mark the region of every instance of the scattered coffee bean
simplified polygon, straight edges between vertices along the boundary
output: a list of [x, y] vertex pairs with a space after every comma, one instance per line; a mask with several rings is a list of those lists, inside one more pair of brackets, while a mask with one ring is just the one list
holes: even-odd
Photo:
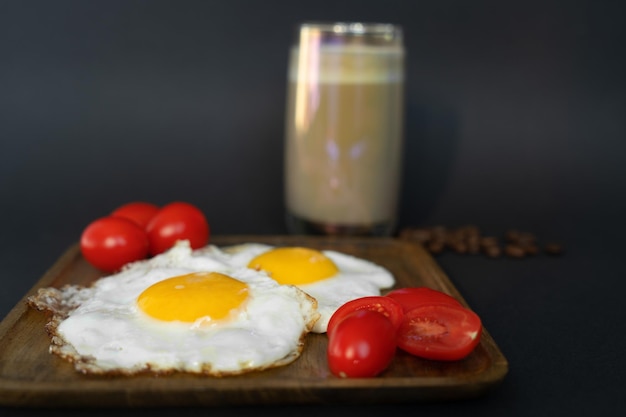
[[486, 255], [487, 256], [491, 258], [497, 258], [501, 256], [502, 252], [501, 248], [498, 246], [488, 246], [483, 249], [483, 250]]
[[468, 248], [466, 243], [462, 241], [458, 241], [454, 243], [453, 249], [456, 253], [463, 254], [468, 252]]
[[516, 244], [507, 244], [504, 249], [505, 254], [510, 257], [517, 258], [522, 258], [526, 256], [526, 251], [525, 253], [524, 248]]
[[469, 235], [465, 239], [469, 246], [470, 245], [479, 247], [480, 245], [480, 236], [478, 235]]
[[467, 253], [472, 254], [476, 254], [480, 253], [481, 248], [478, 239], [468, 239], [467, 244]]
[[437, 254], [442, 253], [445, 247], [444, 243], [441, 241], [432, 241], [428, 243], [427, 248], [431, 253]]
[[[440, 254], [448, 250], [452, 251], [458, 254], [483, 254], [490, 258], [497, 258], [503, 255], [519, 259], [532, 256], [539, 255], [541, 251], [539, 242], [535, 234], [513, 228], [509, 229], [500, 237], [493, 235], [482, 235], [480, 228], [472, 223], [456, 228], [451, 228], [441, 225], [429, 227], [409, 227], [400, 231], [398, 238], [420, 243], [432, 254]], [[543, 252], [554, 257], [564, 253], [561, 245], [551, 241], [543, 246]]]
[[518, 241], [520, 236], [520, 232], [518, 230], [514, 229], [509, 229], [505, 234], [505, 240], [508, 242], [516, 242]]
[[492, 236], [487, 236], [480, 238], [480, 244], [482, 248], [486, 248], [494, 246], [499, 246], [499, 242], [497, 238]]

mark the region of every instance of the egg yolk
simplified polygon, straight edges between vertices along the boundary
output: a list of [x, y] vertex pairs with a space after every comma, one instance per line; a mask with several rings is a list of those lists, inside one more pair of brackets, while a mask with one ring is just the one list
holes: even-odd
[[245, 283], [223, 274], [214, 272], [197, 272], [170, 278], [156, 283], [144, 290], [137, 299], [137, 305], [143, 312], [156, 319], [166, 321], [177, 321], [193, 323], [199, 319], [208, 321], [226, 319], [233, 309], [237, 309], [248, 298], [248, 287]]
[[258, 255], [249, 262], [248, 267], [259, 270], [264, 270], [275, 280], [281, 284], [288, 284], [295, 285], [311, 283], [331, 277], [337, 274], [339, 270], [333, 261], [319, 251], [312, 249], [300, 247], [283, 247], [281, 248], [276, 248]]

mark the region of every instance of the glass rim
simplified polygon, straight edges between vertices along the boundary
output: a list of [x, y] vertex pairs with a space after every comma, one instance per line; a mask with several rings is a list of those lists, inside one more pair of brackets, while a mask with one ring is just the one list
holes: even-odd
[[350, 21], [306, 21], [298, 24], [298, 29], [318, 30], [326, 33], [340, 35], [386, 35], [393, 34], [400, 37], [402, 33], [402, 26], [396, 23]]

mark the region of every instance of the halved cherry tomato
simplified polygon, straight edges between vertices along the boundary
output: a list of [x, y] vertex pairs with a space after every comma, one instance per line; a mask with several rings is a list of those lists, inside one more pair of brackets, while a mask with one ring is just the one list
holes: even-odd
[[96, 220], [89, 224], [83, 231], [80, 241], [81, 252], [84, 258], [95, 267], [107, 272], [115, 272], [128, 263], [146, 258], [148, 254], [148, 237], [145, 231], [135, 223], [128, 219], [108, 216]]
[[154, 215], [148, 224], [146, 230], [148, 235], [150, 247], [149, 251], [151, 255], [156, 255], [169, 249], [179, 240], [188, 240], [192, 249], [196, 249], [204, 246], [208, 243], [210, 234], [209, 224], [204, 214], [199, 208], [192, 204], [184, 202], [172, 202], [161, 208], [158, 213]]
[[399, 348], [407, 352], [420, 357], [433, 360], [450, 361], [463, 359], [470, 354], [479, 343], [482, 332], [482, 324], [479, 316], [469, 309], [459, 306], [440, 304], [432, 304], [415, 308], [405, 313], [404, 320], [397, 333], [397, 343]]
[[342, 378], [351, 377], [373, 377], [379, 374], [387, 368], [395, 355], [396, 347], [395, 337], [396, 330], [390, 320], [382, 314], [371, 310], [357, 310], [349, 314], [340, 322], [329, 336], [327, 354], [329, 369], [335, 375]]
[[347, 302], [337, 309], [330, 318], [327, 327], [327, 334], [332, 333], [338, 323], [354, 311], [363, 310], [369, 310], [379, 312], [388, 318], [391, 322], [394, 328], [397, 330], [402, 322], [403, 314], [403, 310], [401, 304], [392, 298], [381, 296], [365, 296]]
[[123, 205], [115, 209], [110, 215], [114, 217], [121, 217], [129, 219], [137, 223], [141, 227], [145, 229], [152, 218], [160, 209], [157, 205], [151, 203], [139, 201], [135, 201]]
[[409, 311], [417, 307], [428, 304], [448, 304], [456, 306], [461, 306], [460, 302], [453, 297], [443, 292], [426, 287], [407, 287], [393, 290], [388, 293], [384, 296], [392, 298], [399, 302], [402, 306], [405, 312]]

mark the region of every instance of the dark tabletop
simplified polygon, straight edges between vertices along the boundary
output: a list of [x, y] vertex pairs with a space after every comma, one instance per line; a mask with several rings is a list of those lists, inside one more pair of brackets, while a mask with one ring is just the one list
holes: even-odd
[[0, 3], [0, 268], [0, 315], [2, 319], [77, 238], [87, 223], [127, 201], [142, 200], [162, 204], [175, 200], [192, 201], [204, 210], [215, 234], [286, 234], [282, 186], [282, 148], [287, 50], [295, 22], [302, 20], [394, 21], [406, 27], [407, 61], [407, 126], [402, 193], [397, 231], [418, 226], [475, 224], [489, 234], [502, 234], [512, 228], [534, 233], [542, 242], [559, 241], [565, 249], [561, 256], [537, 255], [520, 259], [443, 252], [434, 258], [483, 322], [509, 362], [509, 373], [497, 388], [475, 399], [454, 402], [336, 406], [326, 405], [139, 410], [0, 409], [0, 415], [35, 416], [97, 415], [256, 416], [263, 410], [275, 416], [401, 415], [482, 416], [624, 415], [626, 411], [626, 306], [624, 300], [626, 276], [626, 197], [626, 76], [624, 6], [618, 1], [430, 2], [321, 1], [305, 3], [271, 0], [262, 2], [233, 0], [203, 2], [79, 1], [9, 1]]

